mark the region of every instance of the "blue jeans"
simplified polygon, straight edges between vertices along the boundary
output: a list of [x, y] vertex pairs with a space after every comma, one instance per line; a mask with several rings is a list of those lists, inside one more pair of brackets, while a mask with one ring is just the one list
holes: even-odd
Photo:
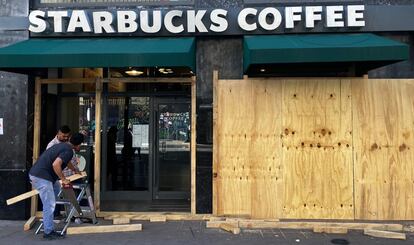
[[60, 185], [59, 181], [52, 183], [51, 181], [40, 178], [30, 175], [29, 175], [32, 185], [35, 189], [39, 191], [39, 195], [43, 205], [43, 214], [44, 234], [48, 234], [54, 230], [54, 225], [53, 221], [56, 202], [56, 197], [60, 190]]

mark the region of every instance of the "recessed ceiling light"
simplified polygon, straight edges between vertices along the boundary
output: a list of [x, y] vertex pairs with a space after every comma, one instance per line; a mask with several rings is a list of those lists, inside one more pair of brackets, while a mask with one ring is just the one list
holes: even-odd
[[144, 73], [145, 72], [135, 70], [134, 68], [133, 70], [131, 70], [125, 71], [125, 73], [131, 76], [138, 76]]

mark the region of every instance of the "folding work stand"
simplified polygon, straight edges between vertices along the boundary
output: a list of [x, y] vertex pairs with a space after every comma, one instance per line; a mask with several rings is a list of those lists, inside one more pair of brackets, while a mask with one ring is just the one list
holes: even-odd
[[[58, 196], [56, 203], [56, 205], [64, 205], [64, 210], [65, 215], [64, 222], [64, 226], [62, 230], [58, 231], [62, 236], [70, 224], [71, 220], [75, 215], [81, 218], [87, 218], [91, 220], [93, 224], [97, 224], [97, 220], [90, 190], [89, 185], [85, 179], [84, 183], [75, 184], [68, 188], [62, 188]], [[35, 233], [36, 234], [43, 230], [43, 219]], [[85, 199], [87, 200], [88, 206], [80, 206], [81, 201]], [[80, 191], [77, 197], [75, 197], [74, 189], [78, 189]]]

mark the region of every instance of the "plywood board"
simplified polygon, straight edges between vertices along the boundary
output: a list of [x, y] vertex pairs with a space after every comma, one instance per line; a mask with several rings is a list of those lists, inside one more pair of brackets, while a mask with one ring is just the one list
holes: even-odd
[[218, 159], [216, 162], [217, 173], [216, 180], [218, 200], [217, 209], [217, 214], [222, 215], [230, 214], [241, 215], [251, 214], [251, 184], [249, 160], [250, 143], [251, 139], [252, 121], [250, 116], [246, 112], [252, 113], [252, 105], [251, 101], [252, 95], [252, 87], [251, 82], [242, 80], [220, 80], [217, 91], [217, 103], [219, 106], [216, 121], [219, 126], [215, 135], [217, 138], [215, 142], [217, 149], [216, 155]]
[[296, 219], [353, 219], [353, 177], [352, 154], [352, 117], [351, 110], [350, 81], [337, 79], [313, 79], [284, 79], [282, 90], [283, 94], [282, 117], [282, 152], [284, 167], [284, 175], [283, 218]]
[[142, 229], [142, 225], [140, 224], [131, 224], [127, 225], [116, 225], [96, 226], [88, 226], [70, 227], [66, 230], [68, 235], [79, 234], [100, 233], [107, 233], [120, 232], [141, 231]]
[[365, 235], [368, 235], [373, 237], [386, 238], [404, 240], [406, 240], [406, 234], [402, 233], [393, 232], [387, 231], [374, 230], [370, 229], [365, 229], [364, 232]]
[[322, 219], [400, 220], [414, 220], [414, 96], [414, 80], [410, 79], [325, 78], [284, 78], [229, 80], [220, 80], [215, 75], [214, 88], [213, 126], [214, 130], [213, 159], [213, 214], [218, 215], [246, 215], [253, 218]]
[[352, 86], [354, 116], [353, 114], [354, 141], [355, 183], [355, 215], [357, 219], [372, 220], [412, 220], [414, 216], [414, 133], [413, 129], [414, 119], [414, 80], [382, 79], [363, 79], [353, 81]]

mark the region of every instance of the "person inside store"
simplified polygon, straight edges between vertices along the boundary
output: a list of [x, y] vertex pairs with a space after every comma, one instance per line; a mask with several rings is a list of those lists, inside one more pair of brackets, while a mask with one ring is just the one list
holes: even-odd
[[112, 189], [115, 190], [117, 189], [117, 173], [118, 169], [117, 162], [116, 149], [117, 133], [118, 131], [116, 126], [111, 126], [108, 131], [107, 136], [107, 159], [108, 165], [107, 163], [108, 169], [108, 177], [111, 176], [111, 179]]
[[69, 184], [70, 182], [63, 173], [63, 171], [67, 166], [74, 171], [76, 171], [71, 162], [74, 154], [74, 150], [78, 152], [80, 150], [80, 146], [84, 139], [84, 137], [81, 133], [77, 133], [70, 137], [69, 142], [63, 142], [52, 146], [42, 153], [29, 172], [29, 177], [33, 187], [39, 191], [39, 195], [43, 205], [43, 215], [44, 233], [43, 237], [48, 240], [60, 239], [64, 237], [55, 231], [53, 219], [56, 202], [56, 187], [60, 186], [59, 179], [63, 185]]

